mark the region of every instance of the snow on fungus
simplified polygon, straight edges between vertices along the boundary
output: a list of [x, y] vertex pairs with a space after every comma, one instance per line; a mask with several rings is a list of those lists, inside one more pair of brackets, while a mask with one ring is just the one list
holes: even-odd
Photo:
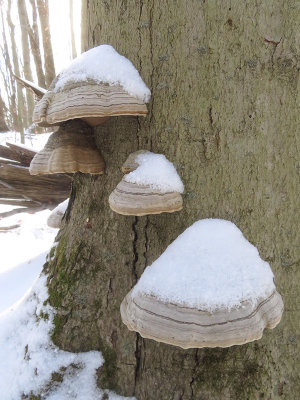
[[111, 45], [101, 45], [87, 51], [72, 61], [70, 65], [57, 76], [50, 86], [49, 90], [37, 104], [34, 110], [33, 121], [42, 126], [51, 126], [70, 119], [80, 118], [86, 121], [90, 126], [96, 126], [104, 122], [109, 116], [128, 115], [146, 116], [147, 112], [146, 102], [150, 99], [151, 92], [145, 84], [134, 66], [128, 59], [120, 55]]
[[264, 328], [274, 328], [280, 321], [283, 310], [283, 303], [280, 295], [276, 290], [273, 280], [273, 274], [268, 263], [261, 259], [256, 248], [245, 239], [241, 231], [230, 221], [215, 219], [204, 219], [196, 222], [179, 236], [151, 266], [147, 267], [137, 284], [127, 295], [120, 306], [122, 319], [129, 329], [138, 332], [144, 337], [186, 348], [224, 347], [245, 343], [262, 338]]
[[58, 229], [60, 228], [62, 219], [68, 206], [69, 200], [69, 198], [68, 198], [57, 206], [57, 207], [53, 209], [47, 220], [47, 224], [49, 227]]
[[122, 180], [117, 186], [111, 194], [109, 198], [109, 204], [112, 210], [119, 214], [126, 215], [142, 216], [152, 214], [159, 214], [165, 212], [171, 213], [182, 209], [182, 198], [180, 193], [184, 192], [184, 187], [180, 178], [177, 173], [175, 168], [171, 162], [167, 160], [165, 156], [161, 154], [155, 154], [145, 150], [141, 150], [130, 155], [122, 167], [122, 171], [132, 171], [124, 176]]
[[83, 121], [68, 121], [50, 136], [44, 148], [35, 155], [31, 162], [29, 171], [31, 175], [51, 174], [62, 173], [74, 173], [79, 171], [84, 173], [97, 174], [103, 174], [105, 165], [102, 157], [96, 146], [94, 138], [90, 127]]
[[127, 182], [144, 185], [148, 185], [151, 189], [155, 189], [163, 193], [173, 192], [184, 193], [184, 186], [173, 164], [162, 154], [157, 154], [150, 152], [140, 152], [136, 157], [137, 168], [125, 176], [125, 181]]

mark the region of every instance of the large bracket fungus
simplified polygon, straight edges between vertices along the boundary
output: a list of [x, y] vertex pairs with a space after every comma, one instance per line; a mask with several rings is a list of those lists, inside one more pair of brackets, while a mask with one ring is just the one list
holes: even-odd
[[246, 240], [239, 229], [231, 222], [222, 220], [208, 219], [196, 222], [175, 240], [157, 260], [145, 270], [139, 281], [121, 303], [121, 313], [122, 319], [129, 329], [139, 332], [143, 337], [185, 348], [224, 347], [243, 344], [261, 338], [264, 328], [274, 328], [280, 321], [283, 310], [283, 303], [280, 295], [276, 290], [273, 280], [273, 274], [268, 263], [261, 259], [256, 248]]
[[61, 125], [58, 130], [51, 135], [43, 150], [36, 154], [30, 164], [30, 175], [64, 173], [74, 173], [79, 171], [84, 173], [97, 174], [103, 174], [105, 165], [103, 159], [96, 146], [92, 130], [85, 122], [78, 120], [71, 120]]
[[126, 174], [114, 190], [109, 197], [109, 202], [110, 208], [118, 214], [140, 216], [152, 214], [159, 214], [165, 212], [171, 213], [182, 209], [182, 198], [180, 193], [184, 192], [184, 187], [172, 163], [166, 159], [164, 155], [152, 153], [143, 149], [130, 155], [122, 167], [122, 171], [132, 171]]
[[108, 117], [123, 115], [146, 116], [147, 108], [145, 103], [149, 101], [150, 91], [131, 62], [126, 58], [118, 53], [112, 46], [102, 45], [89, 50], [73, 60], [69, 66], [58, 75], [52, 83], [48, 91], [36, 105], [33, 116], [33, 121], [41, 126], [57, 125], [67, 120], [78, 118], [82, 119], [92, 126], [96, 126], [104, 122]]

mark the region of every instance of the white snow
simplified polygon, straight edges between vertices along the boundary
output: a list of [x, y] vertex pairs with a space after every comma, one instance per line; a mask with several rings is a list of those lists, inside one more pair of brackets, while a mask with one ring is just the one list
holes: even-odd
[[59, 204], [58, 205], [56, 208], [54, 208], [51, 214], [53, 213], [57, 213], [64, 214], [68, 206], [69, 198]]
[[257, 249], [245, 239], [242, 233], [232, 222], [219, 219], [204, 219], [196, 222], [179, 236], [152, 265], [147, 267], [132, 292], [132, 298], [139, 292], [155, 296], [164, 301], [211, 311], [224, 307], [230, 309], [241, 306], [241, 301], [249, 301], [255, 306], [259, 298], [269, 296], [274, 290], [273, 274], [268, 263], [261, 259]]
[[54, 91], [61, 91], [68, 82], [74, 82], [87, 81], [88, 79], [92, 79], [99, 83], [102, 82], [108, 83], [112, 85], [120, 84], [129, 94], [146, 102], [148, 102], [150, 98], [151, 92], [145, 84], [133, 64], [125, 57], [121, 55], [110, 45], [102, 45], [89, 50], [73, 60], [69, 66], [61, 72], [55, 86]]
[[137, 169], [124, 176], [125, 181], [142, 185], [147, 185], [163, 193], [172, 192], [176, 192], [183, 193], [184, 189], [184, 186], [174, 166], [164, 155], [148, 152], [137, 155], [135, 160], [139, 165]]
[[63, 217], [68, 206], [69, 200], [69, 198], [57, 205], [57, 207], [53, 209], [47, 220], [47, 225], [54, 228], [59, 228], [59, 226]]
[[25, 262], [26, 264], [30, 263], [30, 260], [44, 252], [48, 251], [57, 233], [56, 229], [49, 228], [46, 224], [47, 219], [50, 213], [49, 209], [34, 214], [22, 213], [0, 220], [0, 226], [5, 226], [20, 225], [20, 227], [10, 231], [0, 233], [0, 248], [1, 260], [0, 273], [9, 270], [19, 264]]
[[[48, 400], [61, 399], [80, 399], [93, 400], [101, 395], [97, 388], [95, 370], [104, 362], [100, 353], [95, 351], [75, 354], [59, 350], [50, 340], [50, 333], [53, 327], [54, 310], [49, 306], [42, 303], [49, 297], [45, 286], [46, 276], [42, 275], [35, 284], [33, 290], [21, 304], [13, 311], [1, 315], [0, 334], [0, 348], [1, 360], [6, 360], [0, 364], [0, 379], [1, 395], [3, 399], [10, 400], [20, 399], [22, 394], [28, 395], [32, 392], [37, 393], [50, 382], [52, 373], [57, 372], [63, 367], [68, 367], [68, 371], [62, 385], [57, 385], [51, 392], [42, 391], [42, 396]], [[72, 368], [69, 364], [76, 364], [79, 368]]]
[[[25, 145], [21, 146], [25, 147], [36, 150], [37, 151], [41, 150], [45, 145], [51, 133], [46, 133], [42, 134], [26, 134], [25, 139]], [[1, 132], [0, 135], [0, 145], [5, 145], [6, 142], [8, 142], [16, 144], [21, 145], [21, 137], [19, 132], [13, 131], [10, 131], [6, 132]]]

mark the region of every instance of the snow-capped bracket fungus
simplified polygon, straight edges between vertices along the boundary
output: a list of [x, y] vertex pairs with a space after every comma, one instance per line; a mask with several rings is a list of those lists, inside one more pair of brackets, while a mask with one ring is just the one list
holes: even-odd
[[127, 295], [121, 305], [121, 318], [129, 329], [138, 332], [144, 337], [184, 348], [225, 347], [247, 343], [261, 338], [264, 328], [274, 328], [280, 321], [283, 310], [282, 298], [275, 288], [272, 271], [268, 263], [261, 259], [256, 248], [246, 240], [239, 229], [232, 222], [216, 219], [199, 220], [181, 234], [152, 265], [147, 267], [137, 284]]
[[33, 121], [41, 126], [57, 125], [64, 121], [77, 118], [83, 119], [91, 126], [96, 126], [104, 122], [108, 117], [124, 115], [143, 116], [147, 114], [146, 104], [150, 98], [150, 91], [131, 62], [126, 57], [122, 56], [110, 45], [102, 45], [89, 50], [73, 60], [69, 66], [56, 77], [50, 86], [48, 91], [36, 105], [33, 114]]
[[92, 130], [84, 121], [78, 120], [72, 120], [62, 124], [57, 131], [51, 135], [43, 150], [39, 151], [34, 157], [31, 162], [29, 171], [31, 175], [51, 174], [60, 173], [71, 173], [80, 172], [92, 174], [103, 174], [105, 165], [104, 161], [99, 151], [96, 146]]
[[69, 198], [68, 198], [53, 209], [47, 220], [47, 224], [49, 227], [59, 229], [61, 226], [62, 219], [68, 206], [69, 200]]
[[114, 190], [109, 197], [109, 202], [110, 208], [118, 214], [127, 215], [140, 216], [152, 214], [159, 214], [165, 212], [171, 213], [182, 209], [182, 198], [181, 194], [184, 190], [184, 186], [175, 168], [171, 162], [167, 160], [165, 156], [161, 154], [156, 154], [145, 150], [141, 150], [129, 156], [122, 168], [123, 171], [132, 171], [126, 174]]

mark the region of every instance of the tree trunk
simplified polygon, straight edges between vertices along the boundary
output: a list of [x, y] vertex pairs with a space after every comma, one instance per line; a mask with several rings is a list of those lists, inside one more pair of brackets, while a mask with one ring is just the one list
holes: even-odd
[[77, 57], [76, 47], [75, 42], [74, 28], [73, 13], [73, 0], [69, 0], [70, 19], [70, 26], [71, 40], [72, 58], [73, 59]]
[[5, 104], [2, 99], [1, 94], [0, 92], [0, 132], [5, 132], [9, 130], [6, 121], [6, 108]]
[[[25, 143], [24, 131], [24, 127], [28, 127], [28, 122], [27, 124], [25, 101], [22, 90], [21, 86], [17, 83], [17, 100], [18, 130], [20, 133], [21, 139], [21, 143]], [[19, 76], [20, 76], [19, 62], [18, 57], [15, 36], [15, 30], [14, 32], [15, 27], [11, 19], [11, 0], [8, 0], [7, 11], [7, 21], [9, 26], [11, 46], [11, 49], [13, 61], [14, 73]]]
[[45, 71], [46, 87], [49, 87], [51, 83], [55, 76], [55, 70], [52, 47], [50, 30], [49, 19], [49, 13], [48, 0], [37, 0], [38, 11], [41, 25], [43, 43], [44, 53], [44, 63]]
[[[208, 1], [202, 0], [157, 2], [148, 0], [130, 2], [118, 1], [85, 0], [83, 4], [83, 50], [102, 43], [109, 43], [133, 62], [153, 92], [147, 118], [123, 117], [113, 118], [96, 129], [96, 142], [107, 162], [106, 175], [96, 177], [80, 174], [75, 176], [65, 224], [58, 236], [59, 242], [55, 257], [49, 266], [49, 285], [50, 300], [57, 310], [53, 340], [63, 349], [73, 351], [102, 350], [105, 362], [99, 373], [99, 385], [125, 395], [135, 395], [138, 400], [180, 400], [278, 399], [295, 400], [299, 398], [299, 299], [299, 182], [299, 87], [298, 56], [300, 49], [298, 34], [300, 23], [299, 6], [290, 0], [276, 0], [272, 2], [225, 0]], [[275, 275], [277, 287], [285, 302], [285, 312], [280, 325], [272, 331], [267, 330], [261, 340], [244, 345], [227, 348], [185, 350], [143, 338], [127, 329], [121, 322], [119, 309], [121, 301], [135, 283], [146, 266], [151, 264], [180, 233], [199, 218], [224, 218], [235, 223], [251, 243], [258, 247], [261, 257], [270, 263]], [[122, 216], [110, 211], [107, 198], [122, 177], [120, 169], [128, 154], [139, 149], [146, 149], [165, 154], [175, 165], [185, 184], [184, 207], [180, 213], [141, 217]]]
[[9, 53], [6, 34], [3, 15], [3, 11], [2, 8], [0, 12], [1, 14], [2, 36], [3, 42], [2, 40], [3, 45], [2, 52], [3, 58], [5, 62], [5, 70], [4, 66], [0, 66], [1, 72], [9, 104], [10, 120], [11, 124], [10, 125], [14, 130], [18, 130], [18, 124], [19, 124], [17, 112], [16, 97], [16, 90], [15, 83], [13, 79], [12, 67]]
[[[24, 0], [18, 0], [18, 11], [21, 30], [22, 43], [23, 65], [23, 71], [25, 79], [26, 79], [32, 82], [33, 80], [31, 68], [29, 43], [28, 26], [29, 25], [26, 4]], [[27, 115], [28, 126], [32, 124], [32, 117], [34, 106], [34, 99], [32, 93], [28, 90], [26, 90]]]
[[42, 65], [41, 53], [39, 35], [38, 31], [37, 18], [37, 8], [35, 0], [29, 0], [32, 8], [32, 26], [30, 26], [28, 18], [27, 17], [26, 25], [30, 41], [30, 44], [35, 64], [38, 81], [38, 85], [41, 87], [46, 88], [45, 77]]

